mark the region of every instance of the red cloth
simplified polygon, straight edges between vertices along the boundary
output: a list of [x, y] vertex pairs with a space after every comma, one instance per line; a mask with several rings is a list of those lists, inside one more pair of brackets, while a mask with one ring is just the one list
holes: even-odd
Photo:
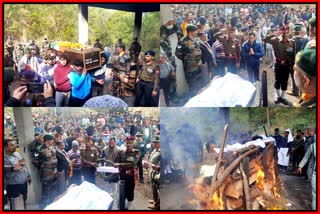
[[56, 90], [60, 92], [67, 92], [71, 90], [71, 84], [69, 80], [68, 75], [71, 71], [72, 69], [70, 66], [70, 65], [63, 66], [59, 61], [57, 64], [57, 66], [54, 70], [54, 81], [56, 86]]

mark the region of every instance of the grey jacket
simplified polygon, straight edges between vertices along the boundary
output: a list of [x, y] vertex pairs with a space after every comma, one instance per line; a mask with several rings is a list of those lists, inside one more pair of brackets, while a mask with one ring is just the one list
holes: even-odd
[[14, 155], [6, 155], [8, 154], [4, 153], [4, 163], [5, 169], [9, 169], [4, 171], [5, 181], [6, 185], [9, 185], [22, 184], [26, 183], [30, 174], [29, 170], [28, 170], [25, 165], [21, 170], [17, 171], [13, 171], [9, 168], [16, 166], [20, 159], [22, 159], [22, 158], [19, 153], [16, 152], [12, 154]]

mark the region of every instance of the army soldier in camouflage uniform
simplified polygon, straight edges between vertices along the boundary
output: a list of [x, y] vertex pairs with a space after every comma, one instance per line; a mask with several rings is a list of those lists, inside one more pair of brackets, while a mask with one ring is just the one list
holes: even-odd
[[143, 134], [142, 134], [139, 132], [137, 132], [136, 135], [137, 140], [136, 138], [135, 148], [138, 150], [139, 150], [140, 156], [139, 160], [137, 164], [139, 171], [139, 179], [140, 183], [144, 183], [143, 168], [142, 164], [142, 160], [145, 155], [147, 152], [147, 144], [143, 139]]
[[131, 65], [136, 65], [138, 62], [138, 58], [141, 51], [141, 46], [138, 41], [138, 38], [136, 37], [135, 36], [134, 40], [131, 45], [129, 51], [130, 51]]
[[189, 86], [189, 92], [188, 97], [190, 98], [194, 96], [199, 88], [198, 84], [200, 79], [202, 78], [201, 75], [200, 65], [201, 59], [201, 53], [200, 44], [198, 39], [196, 36], [198, 31], [196, 26], [194, 25], [189, 25], [187, 28], [187, 36], [183, 38], [182, 37], [182, 41], [181, 46], [177, 46], [178, 51], [176, 51], [176, 53], [177, 57], [183, 61], [184, 69], [186, 80]]
[[114, 72], [113, 78], [113, 82], [111, 86], [111, 90], [113, 91], [113, 96], [120, 97], [124, 98], [124, 101], [128, 101], [130, 100], [125, 100], [123, 92], [124, 84], [129, 75], [130, 67], [130, 60], [129, 56], [125, 53], [125, 45], [123, 44], [118, 44], [117, 49], [118, 56], [116, 56], [116, 58], [113, 64], [113, 74]]
[[[283, 28], [280, 30], [282, 31], [282, 35], [281, 39], [275, 37], [271, 39], [271, 43], [273, 47], [276, 58], [275, 71], [275, 84], [274, 86], [276, 90], [275, 97], [275, 101], [274, 99], [275, 104], [283, 103], [285, 105], [289, 105], [288, 101], [284, 98], [287, 88], [289, 75], [291, 71], [294, 61], [294, 52], [295, 54], [294, 46], [294, 42], [293, 40], [288, 38], [288, 30], [287, 30]], [[280, 87], [282, 91], [281, 92], [280, 94]]]
[[118, 158], [117, 162], [113, 165], [116, 167], [119, 167], [120, 175], [120, 180], [124, 180], [125, 182], [125, 198], [127, 199], [127, 203], [126, 208], [129, 209], [132, 201], [134, 200], [134, 196], [135, 180], [137, 176], [137, 164], [139, 160], [140, 156], [140, 155], [139, 151], [133, 148], [134, 146], [133, 142], [135, 137], [131, 136], [126, 138], [126, 150], [119, 152]]
[[237, 72], [237, 68], [241, 67], [240, 66], [240, 44], [239, 40], [235, 38], [235, 30], [234, 28], [230, 28], [229, 31], [228, 38], [225, 37], [225, 39], [223, 41], [224, 50], [225, 54], [225, 60], [226, 66], [229, 72], [236, 74]]
[[136, 96], [134, 106], [142, 106], [140, 105], [143, 95], [144, 97], [144, 106], [147, 107], [154, 107], [158, 106], [159, 83], [160, 77], [160, 70], [159, 65], [155, 60], [154, 62], [155, 52], [151, 50], [146, 52], [145, 53], [145, 59], [142, 63], [142, 67], [141, 71], [140, 71], [137, 79]]
[[89, 182], [95, 184], [95, 175], [96, 167], [98, 166], [97, 162], [99, 157], [99, 151], [91, 146], [90, 141], [87, 140], [86, 143], [86, 148], [81, 150], [80, 151], [81, 160], [83, 164], [82, 167], [82, 172], [84, 176], [84, 179]]
[[42, 184], [42, 195], [41, 208], [45, 208], [48, 204], [52, 203], [53, 199], [57, 196], [57, 187], [58, 183], [57, 176], [57, 163], [56, 152], [53, 146], [54, 142], [54, 137], [51, 135], [46, 134], [43, 138], [44, 142], [44, 144], [39, 147], [38, 146], [39, 152], [40, 157], [41, 155], [40, 162], [40, 181]]
[[[168, 37], [175, 33], [178, 33], [178, 27], [176, 21], [172, 20], [169, 20], [166, 24], [162, 25], [160, 29], [160, 49], [161, 47], [169, 62], [173, 67], [175, 71], [176, 67], [175, 58], [172, 52], [172, 48], [169, 41]], [[169, 89], [171, 93], [170, 92], [171, 99], [174, 103], [179, 102], [179, 101], [176, 94], [176, 83], [175, 72], [174, 70], [172, 77], [170, 75], [170, 88], [172, 89]], [[169, 26], [172, 26], [172, 28], [169, 28]]]
[[160, 136], [156, 135], [152, 141], [154, 145], [154, 149], [151, 154], [149, 159], [149, 163], [144, 163], [145, 166], [149, 166], [151, 168], [150, 173], [150, 178], [152, 186], [153, 198], [153, 200], [149, 200], [149, 204], [148, 208], [152, 209], [156, 209], [159, 210], [160, 208], [160, 197], [159, 193], [160, 179], [160, 161], [161, 157], [160, 148]]
[[316, 92], [317, 72], [317, 67], [316, 62], [317, 60], [316, 51], [315, 47], [310, 49], [306, 49], [300, 52], [296, 55], [296, 58], [294, 68], [294, 78], [296, 82], [297, 86], [301, 91], [302, 95], [298, 103], [294, 104], [295, 107], [304, 107], [302, 106], [312, 107], [316, 106], [317, 101]]

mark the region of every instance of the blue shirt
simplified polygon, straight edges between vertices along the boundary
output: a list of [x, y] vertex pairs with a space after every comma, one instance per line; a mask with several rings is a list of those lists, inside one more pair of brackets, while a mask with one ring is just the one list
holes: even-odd
[[70, 81], [72, 87], [71, 92], [71, 96], [75, 97], [79, 99], [83, 99], [87, 97], [90, 93], [91, 89], [91, 78], [89, 74], [87, 73], [85, 76], [83, 73], [79, 75], [76, 71], [72, 70], [68, 75], [68, 77]]
[[[260, 63], [260, 57], [261, 59], [264, 55], [264, 51], [263, 47], [260, 42], [259, 42], [255, 40], [251, 45], [249, 41], [246, 41], [243, 45], [241, 53], [241, 56], [244, 57], [245, 60], [247, 60], [247, 63], [250, 64], [256, 63]], [[251, 47], [252, 48], [254, 52], [254, 55], [250, 55], [249, 52]]]

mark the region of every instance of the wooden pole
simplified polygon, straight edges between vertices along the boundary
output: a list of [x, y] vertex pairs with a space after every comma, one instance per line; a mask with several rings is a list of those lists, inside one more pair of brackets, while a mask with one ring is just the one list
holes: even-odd
[[227, 134], [229, 124], [226, 124], [224, 128], [224, 132], [223, 137], [221, 143], [220, 151], [218, 161], [217, 161], [214, 173], [211, 184], [211, 187], [213, 187], [217, 179], [218, 172], [222, 161], [223, 157], [224, 148]]

